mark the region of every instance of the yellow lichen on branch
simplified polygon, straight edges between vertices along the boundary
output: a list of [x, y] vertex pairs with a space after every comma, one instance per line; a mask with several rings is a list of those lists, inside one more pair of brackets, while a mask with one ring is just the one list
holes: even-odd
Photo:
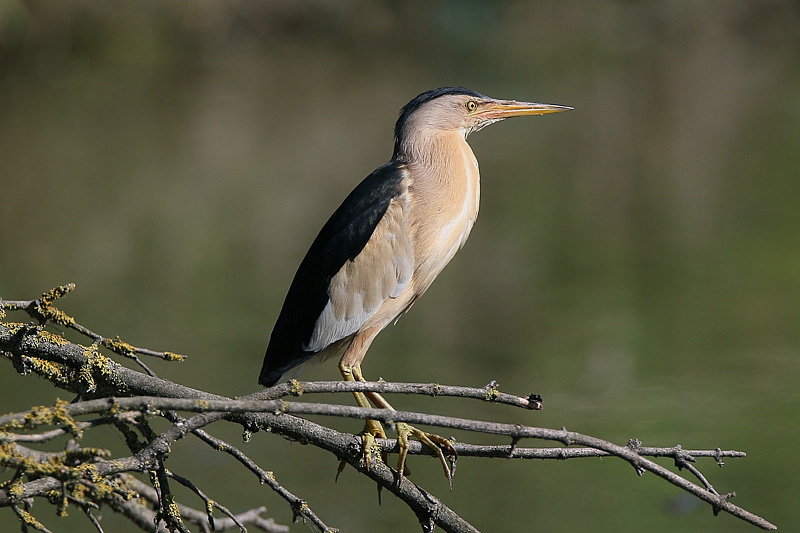
[[50, 321], [66, 327], [74, 326], [75, 322], [74, 318], [68, 315], [59, 309], [52, 306], [53, 301], [57, 300], [75, 289], [75, 283], [69, 283], [69, 284], [58, 286], [50, 290], [43, 293], [39, 299], [35, 301], [32, 311], [36, 314], [40, 321], [45, 322]]
[[304, 391], [301, 383], [297, 379], [293, 379], [289, 381], [291, 385], [290, 393], [294, 396], [298, 397], [302, 395]]
[[31, 514], [23, 508], [21, 506], [15, 505], [14, 510], [17, 515], [24, 524], [30, 527], [39, 531], [49, 532], [49, 530]]
[[118, 354], [129, 357], [136, 353], [136, 348], [132, 345], [124, 341], [117, 335], [114, 339], [103, 339], [102, 343], [105, 347]]
[[58, 286], [45, 292], [41, 296], [41, 300], [49, 305], [50, 304], [57, 299], [59, 299], [75, 289], [76, 285], [73, 283], [66, 283], [68, 284]]
[[79, 379], [85, 386], [85, 391], [91, 393], [96, 392], [97, 388], [97, 384], [95, 380], [96, 373], [105, 378], [113, 376], [114, 368], [117, 364], [107, 357], [100, 353], [96, 344], [89, 346], [84, 348], [83, 355], [87, 358], [86, 363], [79, 369]]
[[[81, 449], [79, 454], [72, 451], [52, 452], [37, 457], [24, 452], [13, 442], [0, 443], [0, 466], [18, 470], [31, 479], [43, 477], [52, 477], [63, 480], [86, 478], [95, 483], [103, 481], [100, 476], [92, 475], [94, 465], [84, 462], [111, 456], [109, 450], [94, 448]], [[11, 494], [14, 495], [15, 486], [11, 483], [8, 488]], [[85, 461], [77, 467], [71, 465], [76, 461]], [[19, 485], [21, 491], [22, 484]]]
[[41, 339], [48, 342], [58, 345], [68, 345], [69, 341], [63, 337], [59, 335], [49, 332], [45, 330], [41, 330], [38, 334]]
[[67, 408], [69, 402], [60, 399], [56, 399], [54, 406], [36, 406], [31, 409], [24, 415], [23, 420], [14, 420], [0, 427], [1, 431], [24, 429], [34, 429], [44, 425], [51, 425], [64, 427], [73, 435], [80, 438], [81, 432], [74, 418], [68, 413]]
[[185, 357], [187, 356], [180, 354], [174, 352], [166, 351], [162, 353], [164, 354], [164, 359], [168, 361], [183, 361], [187, 358]]

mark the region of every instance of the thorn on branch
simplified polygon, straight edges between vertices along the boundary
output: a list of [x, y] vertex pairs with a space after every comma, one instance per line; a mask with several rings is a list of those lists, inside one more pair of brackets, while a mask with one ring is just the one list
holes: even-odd
[[[626, 447], [635, 452], [638, 456], [642, 456], [642, 443], [639, 439], [635, 438], [630, 438]], [[635, 471], [638, 476], [642, 477], [646, 471], [646, 470], [637, 460], [629, 462]]]
[[423, 532], [426, 533], [432, 533], [436, 528], [435, 519], [436, 507], [433, 501], [430, 504], [421, 509], [415, 511], [418, 520]]

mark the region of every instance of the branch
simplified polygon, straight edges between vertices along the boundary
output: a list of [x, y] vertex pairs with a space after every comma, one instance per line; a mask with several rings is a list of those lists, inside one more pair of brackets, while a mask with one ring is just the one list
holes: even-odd
[[[265, 507], [255, 508], [236, 515], [230, 515], [225, 519], [215, 519], [213, 524], [209, 521], [206, 513], [178, 503], [181, 515], [196, 524], [210, 527], [210, 531], [223, 531], [236, 528], [246, 531], [244, 525], [251, 524], [260, 529], [272, 533], [288, 533], [289, 527], [284, 525], [276, 524], [272, 518], [264, 518], [260, 515], [267, 511]], [[137, 492], [145, 499], [155, 505], [158, 501], [158, 495], [152, 487], [138, 480], [134, 480], [133, 485]], [[155, 522], [155, 513], [138, 504], [134, 503], [130, 505], [146, 510], [144, 517], [150, 526]]]
[[[419, 413], [326, 404], [286, 402], [278, 400], [268, 401], [242, 400], [203, 400], [149, 397], [133, 397], [129, 398], [113, 398], [83, 402], [66, 406], [67, 413], [72, 416], [122, 410], [133, 410], [149, 412], [167, 409], [171, 410], [213, 413], [209, 418], [195, 417], [185, 424], [182, 433], [200, 427], [223, 417], [222, 413], [273, 413], [273, 417], [283, 414], [307, 414], [378, 420], [387, 423], [403, 422], [507, 436], [517, 443], [523, 437], [561, 442], [565, 445], [579, 444], [625, 459], [632, 464], [639, 474], [649, 471], [711, 504], [716, 511], [723, 510], [742, 519], [762, 527], [770, 525], [766, 521], [731, 503], [714, 491], [697, 485], [659, 465], [644, 458], [642, 452], [630, 446], [619, 446], [604, 440], [574, 432], [533, 427], [511, 424], [505, 424]], [[0, 416], [0, 426], [22, 420], [28, 413]], [[687, 453], [677, 446], [667, 451], [661, 450], [663, 455], [680, 458]], [[739, 455], [743, 452], [724, 453], [715, 451], [704, 455], [718, 457]], [[516, 454], [520, 458], [532, 458], [530, 453]], [[393, 447], [386, 451], [397, 451], [395, 442]], [[537, 458], [549, 458], [546, 453]], [[507, 458], [510, 452], [508, 446], [505, 453]], [[555, 458], [561, 458], [560, 454], [555, 454]]]
[[[378, 420], [389, 425], [402, 422], [504, 436], [511, 442], [507, 445], [454, 444], [458, 455], [523, 459], [556, 459], [616, 456], [630, 463], [639, 475], [649, 471], [709, 503], [715, 512], [724, 511], [764, 529], [775, 529], [773, 524], [727, 501], [732, 494], [720, 495], [693, 462], [699, 457], [713, 458], [720, 466], [724, 457], [745, 457], [744, 451], [684, 450], [680, 447], [645, 448], [636, 439], [623, 446], [576, 432], [412, 412], [284, 400], [310, 393], [374, 392], [447, 396], [491, 402], [529, 409], [541, 409], [541, 398], [536, 395], [518, 396], [500, 392], [495, 381], [482, 388], [458, 387], [435, 384], [316, 382], [292, 381], [234, 400], [131, 370], [100, 354], [99, 344], [119, 353], [101, 339], [107, 339], [82, 326], [74, 327], [74, 320], [52, 306], [52, 302], [73, 288], [65, 285], [30, 301], [0, 301], [0, 319], [4, 308], [23, 310], [39, 321], [40, 325], [0, 322], [0, 351], [20, 374], [34, 373], [83, 400], [71, 404], [58, 402], [53, 406], [0, 417], [0, 464], [16, 471], [12, 478], [0, 484], [0, 506], [11, 506], [29, 527], [42, 527], [21, 504], [34, 497], [44, 497], [61, 507], [76, 504], [92, 519], [91, 506], [105, 504], [139, 524], [165, 517], [171, 529], [185, 530], [181, 516], [205, 529], [216, 526], [240, 527], [236, 521], [255, 510], [211, 522], [209, 514], [174, 502], [167, 486], [170, 476], [187, 486], [203, 500], [207, 509], [216, 507], [225, 513], [226, 508], [209, 499], [190, 479], [171, 474], [164, 465], [174, 442], [187, 437], [197, 437], [217, 451], [227, 453], [288, 502], [296, 518], [309, 522], [322, 531], [333, 531], [304, 502], [277, 482], [274, 475], [232, 445], [210, 434], [205, 427], [223, 419], [240, 425], [248, 432], [262, 430], [324, 449], [400, 498], [417, 516], [425, 532], [438, 525], [447, 531], [476, 531], [472, 526], [431, 494], [391, 469], [381, 460], [364, 461], [360, 438], [301, 418], [310, 415]], [[77, 439], [101, 425], [109, 424], [122, 431], [133, 455], [112, 458], [107, 451], [88, 447], [46, 453], [21, 446], [22, 442], [40, 445], [64, 434]], [[51, 320], [90, 338], [94, 344], [86, 348], [46, 331], [40, 323]], [[700, 481], [700, 486], [645, 457], [671, 457], [679, 471], [685, 469]], [[522, 439], [535, 439], [560, 443], [567, 447], [547, 448], [518, 447]], [[396, 440], [378, 438], [374, 460], [384, 452], [398, 451]], [[154, 432], [145, 419], [154, 416], [164, 417], [173, 423], [167, 430]], [[153, 489], [144, 490], [143, 484], [129, 475], [135, 472], [152, 472]], [[412, 441], [411, 453], [432, 454], [430, 450]], [[134, 499], [142, 498], [155, 508], [136, 509]], [[89, 421], [75, 419], [94, 415]], [[148, 353], [142, 349], [133, 349], [134, 353]], [[194, 413], [188, 419], [179, 413]]]
[[499, 392], [497, 381], [493, 381], [481, 388], [435, 384], [387, 382], [383, 381], [373, 382], [326, 381], [308, 382], [300, 382], [296, 380], [291, 380], [260, 392], [246, 396], [255, 400], [262, 400], [316, 393], [335, 393], [374, 392], [384, 394], [399, 394], [450, 397], [475, 399], [533, 410], [542, 410], [542, 397], [537, 394], [530, 394], [524, 397]]
[[156, 376], [152, 371], [137, 355], [138, 354], [154, 357], [169, 361], [185, 361], [186, 356], [172, 352], [160, 352], [144, 348], [136, 347], [124, 341], [118, 336], [111, 338], [105, 337], [76, 322], [74, 318], [52, 305], [54, 301], [65, 296], [75, 289], [75, 283], [69, 283], [44, 292], [38, 299], [24, 301], [0, 300], [0, 306], [8, 310], [22, 310], [41, 325], [50, 322], [72, 329], [100, 344], [117, 354], [131, 359], [149, 375]]

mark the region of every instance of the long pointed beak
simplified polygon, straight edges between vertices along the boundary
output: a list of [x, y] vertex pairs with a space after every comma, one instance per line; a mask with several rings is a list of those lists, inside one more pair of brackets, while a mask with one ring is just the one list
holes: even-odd
[[560, 112], [573, 109], [572, 107], [550, 104], [523, 102], [519, 102], [512, 100], [493, 100], [484, 104], [476, 113], [476, 115], [489, 120], [499, 120], [516, 116], [524, 116], [541, 115]]

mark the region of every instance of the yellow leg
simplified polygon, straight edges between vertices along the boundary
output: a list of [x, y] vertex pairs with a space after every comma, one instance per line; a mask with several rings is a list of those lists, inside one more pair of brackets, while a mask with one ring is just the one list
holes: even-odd
[[[381, 423], [375, 420], [367, 419], [362, 434], [362, 453], [366, 468], [369, 469], [371, 464], [372, 455], [375, 449], [374, 438], [388, 438]], [[339, 367], [340, 371], [345, 381], [364, 381], [360, 369], [340, 362]], [[364, 393], [358, 392], [354, 392], [353, 394], [359, 407], [369, 408], [371, 406]], [[381, 457], [385, 460], [385, 454], [381, 452]], [[340, 473], [342, 466], [344, 465], [340, 465]]]
[[[415, 438], [434, 451], [439, 459], [452, 490], [453, 484], [450, 463], [445, 455], [445, 451], [455, 460], [457, 454], [452, 441], [441, 436], [423, 431], [409, 424], [400, 422], [395, 424], [398, 435], [398, 460], [397, 473], [401, 477], [410, 473], [406, 466], [406, 460], [409, 448], [409, 437]], [[370, 392], [366, 393], [354, 393], [358, 406], [369, 407], [368, 400], [372, 402], [376, 407], [394, 411], [392, 405], [379, 393]], [[340, 370], [346, 381], [365, 381], [359, 364], [351, 366], [340, 364]], [[385, 438], [385, 433], [380, 423], [373, 420], [368, 420], [365, 429], [365, 434], [371, 434], [370, 446], [374, 441], [374, 437], [379, 436], [373, 429], [369, 422], [375, 423], [382, 434], [381, 438]], [[365, 447], [365, 458], [369, 456]], [[385, 462], [386, 457], [382, 456]]]

